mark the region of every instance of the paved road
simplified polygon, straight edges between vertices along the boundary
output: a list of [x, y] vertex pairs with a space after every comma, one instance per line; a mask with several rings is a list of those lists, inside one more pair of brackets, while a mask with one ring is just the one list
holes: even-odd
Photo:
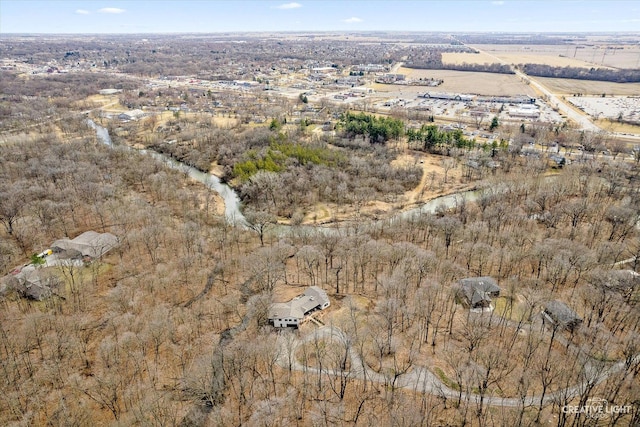
[[[583, 130], [599, 132], [604, 130], [593, 123], [589, 116], [572, 108], [569, 104], [553, 93], [546, 87], [542, 83], [520, 71], [513, 68], [509, 63], [488, 52], [480, 50], [476, 47], [470, 47], [493, 58], [500, 63], [509, 66], [515, 73], [519, 77], [524, 81], [528, 81], [530, 85], [536, 89], [547, 98], [547, 102], [550, 106], [555, 107], [568, 118], [574, 121]], [[636, 141], [640, 141], [640, 135], [632, 135], [605, 131], [609, 134], [618, 137]]]
[[555, 107], [568, 117], [579, 125], [582, 130], [597, 132], [602, 130], [597, 126], [586, 116], [570, 107], [561, 99], [536, 80], [518, 70], [514, 70], [517, 76], [521, 78], [524, 81], [528, 81], [530, 85], [547, 97], [546, 101], [550, 106]]

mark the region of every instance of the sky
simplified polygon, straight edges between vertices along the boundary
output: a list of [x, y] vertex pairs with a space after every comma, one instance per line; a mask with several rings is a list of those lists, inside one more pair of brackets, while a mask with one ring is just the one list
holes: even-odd
[[96, 0], [74, 1], [48, 0], [0, 0], [0, 35], [12, 33], [190, 33], [305, 31], [425, 31], [472, 32], [640, 32], [640, 0], [492, 0], [400, 0], [392, 1], [358, 0], [329, 1], [319, 0], [274, 1], [170, 0], [147, 1], [131, 0], [126, 1]]

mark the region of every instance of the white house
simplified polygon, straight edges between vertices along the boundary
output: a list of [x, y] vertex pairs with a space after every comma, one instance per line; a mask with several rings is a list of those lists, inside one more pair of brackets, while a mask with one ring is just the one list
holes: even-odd
[[324, 290], [316, 286], [313, 286], [306, 289], [304, 293], [285, 303], [275, 303], [271, 305], [268, 315], [269, 323], [278, 328], [291, 327], [297, 327], [304, 321], [307, 316], [316, 311], [326, 309], [330, 304], [329, 298]]
[[122, 121], [134, 121], [144, 117], [146, 114], [143, 110], [137, 109], [133, 109], [135, 110], [129, 110], [118, 115], [118, 119]]

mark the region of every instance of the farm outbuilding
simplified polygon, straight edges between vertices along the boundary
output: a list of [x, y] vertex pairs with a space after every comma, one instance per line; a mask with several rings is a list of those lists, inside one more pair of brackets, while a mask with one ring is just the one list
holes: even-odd
[[137, 109], [133, 109], [135, 110], [130, 110], [126, 112], [121, 113], [116, 117], [122, 121], [132, 121], [137, 120], [144, 117], [146, 114], [143, 110]]

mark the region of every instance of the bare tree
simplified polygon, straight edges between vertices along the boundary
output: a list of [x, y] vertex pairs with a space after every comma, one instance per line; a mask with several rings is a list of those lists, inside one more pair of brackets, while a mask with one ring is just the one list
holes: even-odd
[[9, 235], [13, 235], [14, 231], [14, 226], [23, 213], [28, 200], [28, 187], [21, 182], [17, 182], [15, 183], [2, 183], [0, 191], [0, 219], [6, 230]]
[[262, 211], [249, 211], [244, 215], [248, 222], [248, 227], [252, 230], [257, 233], [260, 239], [261, 246], [264, 246], [264, 240], [265, 234], [269, 227], [270, 227], [277, 222], [276, 217], [269, 213]]

